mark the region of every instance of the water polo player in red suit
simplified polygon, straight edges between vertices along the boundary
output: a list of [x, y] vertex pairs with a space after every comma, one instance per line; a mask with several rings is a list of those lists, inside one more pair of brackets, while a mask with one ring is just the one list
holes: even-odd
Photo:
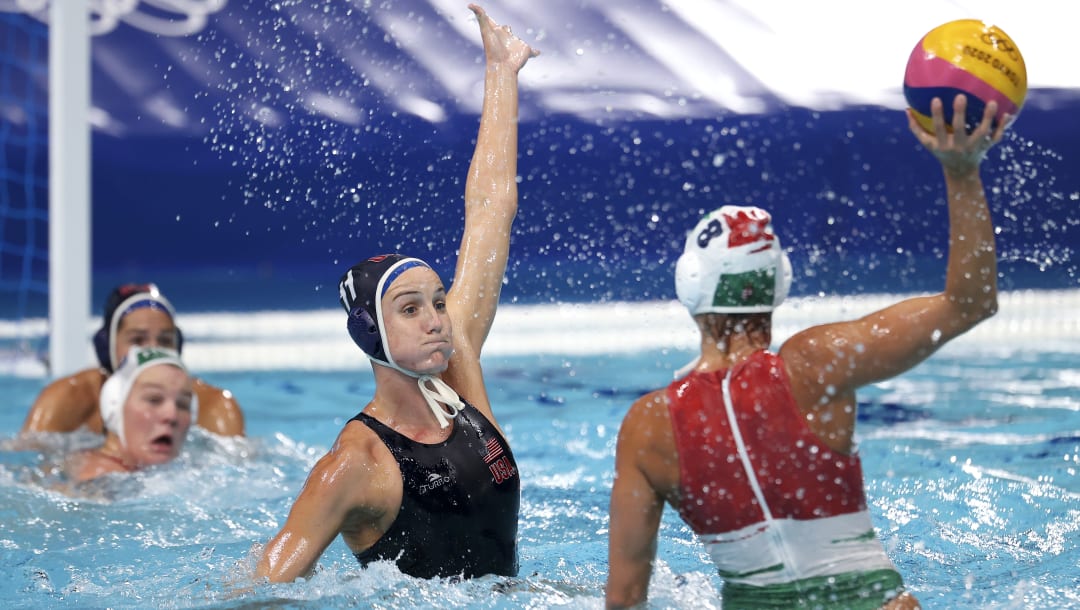
[[470, 5], [479, 23], [486, 59], [483, 103], [477, 140], [465, 187], [465, 226], [452, 287], [447, 292], [438, 274], [421, 260], [398, 255], [379, 256], [353, 266], [340, 281], [340, 300], [346, 311], [349, 334], [370, 359], [377, 389], [358, 417], [348, 421], [332, 448], [314, 467], [282, 527], [264, 548], [255, 573], [272, 581], [289, 581], [311, 573], [324, 550], [338, 534], [362, 563], [379, 560], [395, 561], [400, 570], [415, 577], [513, 575], [517, 570], [516, 536], [520, 481], [510, 448], [495, 418], [484, 383], [479, 354], [494, 320], [508, 256], [510, 230], [516, 211], [518, 72], [537, 52], [488, 17], [480, 7]]
[[990, 103], [979, 126], [968, 136], [963, 125], [966, 98], [956, 97], [952, 130], [944, 124], [942, 101], [934, 101], [934, 133], [923, 131], [908, 113], [910, 131], [942, 164], [949, 215], [950, 246], [943, 293], [909, 298], [857, 320], [815, 326], [797, 333], [771, 353], [771, 313], [787, 293], [791, 273], [768, 213], [757, 208], [724, 207], [707, 215], [690, 234], [675, 270], [678, 297], [693, 315], [701, 334], [700, 355], [689, 372], [668, 387], [647, 394], [633, 403], [620, 428], [610, 509], [609, 572], [606, 594], [608, 608], [630, 607], [645, 601], [656, 549], [657, 532], [665, 502], [673, 507], [698, 535], [723, 578], [722, 600], [726, 607], [741, 607], [916, 608], [919, 602], [905, 587], [874, 531], [867, 506], [859, 458], [853, 442], [857, 388], [899, 375], [929, 357], [936, 349], [996, 313], [996, 258], [993, 226], [978, 168], [988, 149], [1002, 139], [1004, 126], [992, 127], [995, 105]]
[[[103, 324], [94, 337], [94, 347], [101, 367], [86, 369], [54, 381], [44, 388], [34, 402], [24, 423], [21, 433], [50, 432], [71, 432], [83, 427], [99, 433], [104, 432], [99, 406], [102, 386], [133, 346], [144, 347], [161, 347], [181, 351], [182, 335], [175, 322], [176, 315], [172, 305], [154, 284], [127, 284], [115, 288], [106, 299]], [[196, 378], [193, 383], [201, 407], [196, 425], [216, 434], [230, 436], [244, 435], [244, 420], [242, 412], [231, 392], [214, 386]]]

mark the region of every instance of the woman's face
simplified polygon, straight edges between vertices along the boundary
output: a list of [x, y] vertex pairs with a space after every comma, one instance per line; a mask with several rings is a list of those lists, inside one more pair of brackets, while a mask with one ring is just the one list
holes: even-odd
[[177, 334], [175, 325], [171, 317], [163, 310], [152, 307], [142, 307], [130, 312], [121, 319], [116, 333], [116, 362], [121, 362], [133, 346], [146, 347], [159, 347], [177, 350]]
[[446, 294], [438, 274], [426, 267], [414, 267], [402, 273], [391, 285], [384, 296], [381, 303], [389, 354], [397, 365], [407, 370], [422, 374], [438, 374], [446, 369], [453, 351], [451, 322], [446, 307]]
[[182, 448], [192, 421], [193, 388], [191, 379], [186, 372], [172, 365], [157, 365], [146, 369], [139, 375], [124, 405], [125, 450], [131, 462], [141, 467], [165, 463], [175, 458]]

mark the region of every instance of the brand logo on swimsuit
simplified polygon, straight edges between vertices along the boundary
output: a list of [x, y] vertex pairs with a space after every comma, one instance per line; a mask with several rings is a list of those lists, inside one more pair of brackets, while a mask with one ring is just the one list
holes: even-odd
[[427, 483], [420, 485], [418, 490], [420, 494], [424, 494], [428, 492], [448, 484], [452, 482], [451, 477], [443, 475], [439, 473], [434, 472], [427, 475]]

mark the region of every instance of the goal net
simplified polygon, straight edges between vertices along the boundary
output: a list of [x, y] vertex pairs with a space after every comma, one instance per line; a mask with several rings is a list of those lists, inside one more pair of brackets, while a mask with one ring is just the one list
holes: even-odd
[[45, 83], [48, 76], [48, 27], [25, 13], [0, 12], [0, 355], [0, 368], [11, 371], [23, 368], [44, 357], [48, 300], [48, 105]]

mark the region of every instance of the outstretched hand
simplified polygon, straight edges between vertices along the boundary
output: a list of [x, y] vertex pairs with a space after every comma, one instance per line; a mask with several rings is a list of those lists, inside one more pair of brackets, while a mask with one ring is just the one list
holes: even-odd
[[939, 97], [932, 100], [931, 107], [933, 133], [928, 132], [917, 123], [911, 109], [907, 110], [910, 130], [925, 148], [937, 157], [946, 171], [955, 175], [964, 175], [975, 171], [989, 149], [1000, 141], [1013, 117], [1007, 115], [994, 127], [994, 118], [997, 112], [997, 103], [991, 100], [986, 106], [982, 120], [971, 133], [967, 132], [965, 125], [967, 99], [965, 95], [959, 93], [953, 101], [953, 123], [947, 127], [945, 122], [943, 103]]
[[503, 63], [509, 65], [516, 71], [521, 69], [529, 59], [540, 54], [539, 50], [534, 50], [526, 43], [514, 36], [509, 26], [500, 26], [478, 5], [470, 4], [469, 7], [477, 17], [480, 27], [484, 49], [489, 64]]

